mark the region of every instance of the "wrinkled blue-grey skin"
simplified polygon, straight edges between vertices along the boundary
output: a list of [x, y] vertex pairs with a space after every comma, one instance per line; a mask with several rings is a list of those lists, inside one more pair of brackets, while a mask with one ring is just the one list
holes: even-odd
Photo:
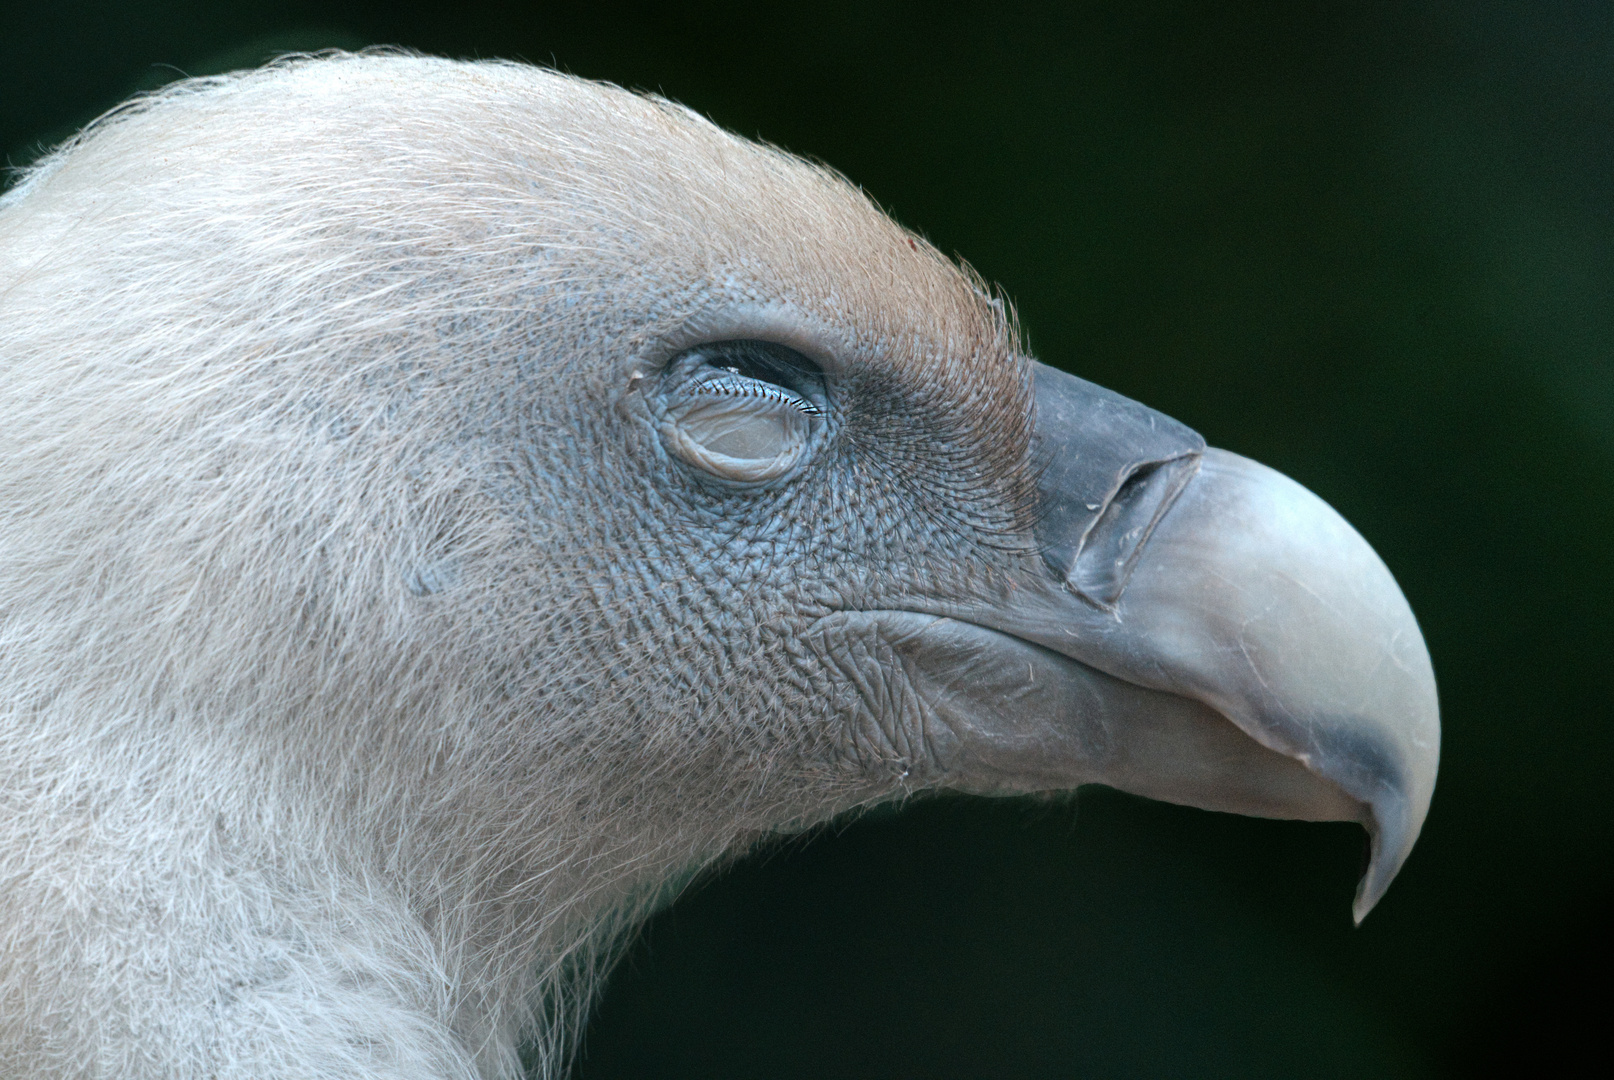
[[[1437, 707], [1428, 659], [1413, 618], [1393, 580], [1360, 537], [1321, 501], [1280, 475], [1230, 453], [1207, 449], [1198, 434], [1159, 413], [1044, 365], [1032, 364], [1028, 507], [1001, 531], [970, 521], [969, 505], [944, 498], [923, 514], [923, 471], [889, 473], [883, 490], [841, 425], [870, 422], [847, 408], [863, 387], [812, 367], [813, 400], [797, 411], [803, 462], [762, 483], [711, 484], [708, 461], [687, 477], [672, 469], [663, 481], [729, 529], [745, 521], [765, 563], [794, 565], [798, 607], [776, 649], [801, 661], [786, 675], [826, 706], [836, 756], [918, 788], [935, 784], [990, 794], [1064, 788], [1091, 781], [1192, 805], [1264, 816], [1361, 821], [1373, 837], [1373, 856], [1354, 908], [1359, 920], [1377, 902], [1415, 839], [1431, 793], [1438, 743]], [[653, 413], [681, 400], [689, 384], [665, 377], [646, 391]], [[727, 435], [751, 401], [734, 401], [734, 380], [719, 375]], [[660, 434], [679, 457], [680, 426], [663, 419]], [[720, 371], [731, 342], [706, 345]]]

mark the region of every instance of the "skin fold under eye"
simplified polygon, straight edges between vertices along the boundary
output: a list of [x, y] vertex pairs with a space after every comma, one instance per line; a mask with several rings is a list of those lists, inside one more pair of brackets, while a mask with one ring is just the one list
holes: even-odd
[[822, 373], [803, 356], [780, 345], [758, 341], [735, 341], [697, 347], [675, 358], [666, 370], [656, 400], [659, 432], [667, 449], [682, 461], [715, 476], [738, 483], [755, 484], [780, 478], [805, 458], [828, 406]]

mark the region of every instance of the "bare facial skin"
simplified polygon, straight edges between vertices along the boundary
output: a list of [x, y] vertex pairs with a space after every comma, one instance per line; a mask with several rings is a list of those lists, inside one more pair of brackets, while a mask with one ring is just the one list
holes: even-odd
[[828, 171], [728, 134], [674, 104], [524, 66], [370, 54], [306, 60], [177, 86], [115, 114], [43, 162], [0, 201], [0, 928], [0, 1075], [11, 1077], [498, 1078], [519, 1076], [518, 1045], [536, 1046], [540, 1076], [563, 1075], [582, 1016], [626, 932], [700, 867], [853, 808], [938, 787], [1006, 795], [1097, 783], [1215, 810], [1364, 824], [1374, 844], [1355, 917], [1377, 902], [1415, 841], [1433, 792], [1439, 712], [1423, 638], [1392, 577], [1352, 528], [1299, 484], [1205, 442], [1182, 424], [1026, 357], [1000, 300]]

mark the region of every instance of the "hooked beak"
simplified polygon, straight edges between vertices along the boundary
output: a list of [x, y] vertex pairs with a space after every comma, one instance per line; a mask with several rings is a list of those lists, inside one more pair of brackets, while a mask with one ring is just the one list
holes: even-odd
[[1326, 503], [1286, 476], [1232, 453], [1210, 449], [1174, 505], [1158, 524], [1114, 612], [1115, 622], [1101, 649], [1068, 649], [1070, 654], [1130, 682], [1208, 705], [1261, 747], [1294, 761], [1355, 804], [1332, 810], [1323, 791], [1299, 792], [1270, 816], [1361, 820], [1371, 836], [1371, 857], [1352, 909], [1358, 923], [1384, 894], [1418, 837], [1434, 791], [1440, 740], [1438, 700], [1430, 658], [1412, 612], [1387, 568], [1363, 539]]
[[985, 793], [1045, 790], [1095, 781], [1161, 800], [1258, 816], [1362, 822], [1371, 836], [1371, 859], [1352, 908], [1358, 923], [1385, 892], [1418, 836], [1432, 796], [1439, 750], [1438, 704], [1430, 659], [1412, 612], [1388, 570], [1365, 541], [1328, 505], [1291, 479], [1236, 454], [1207, 448], [1192, 430], [1133, 401], [1038, 364], [1035, 442], [1042, 508], [1037, 534], [1050, 575], [1039, 588], [1014, 590], [992, 602], [951, 605], [942, 616], [905, 613], [845, 615], [878, 622], [878, 637], [925, 702], [927, 738], [950, 786]]

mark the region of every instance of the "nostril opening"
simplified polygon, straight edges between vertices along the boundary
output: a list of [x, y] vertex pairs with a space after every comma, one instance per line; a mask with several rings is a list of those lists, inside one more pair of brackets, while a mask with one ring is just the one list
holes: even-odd
[[1125, 505], [1139, 497], [1142, 490], [1160, 469], [1162, 462], [1150, 462], [1139, 467], [1121, 484], [1111, 502], [1112, 507], [1118, 504]]
[[1152, 531], [1197, 470], [1200, 455], [1196, 453], [1169, 460], [1141, 463], [1120, 485], [1084, 535], [1067, 582], [1079, 593], [1104, 608], [1116, 605]]
[[[1205, 447], [1203, 438], [1187, 427], [1136, 402], [1041, 364], [1035, 364], [1035, 415], [1031, 451], [1039, 499], [1035, 533], [1043, 560], [1057, 580], [1077, 589], [1078, 559], [1090, 538], [1109, 531], [1109, 524], [1100, 529], [1098, 518], [1128, 509], [1127, 522], [1141, 515], [1145, 522], [1130, 549], [1134, 551], [1145, 540], [1153, 521], [1192, 474]], [[1118, 597], [1129, 567], [1123, 557], [1121, 567], [1100, 574], [1089, 567], [1088, 584], [1102, 596]]]

